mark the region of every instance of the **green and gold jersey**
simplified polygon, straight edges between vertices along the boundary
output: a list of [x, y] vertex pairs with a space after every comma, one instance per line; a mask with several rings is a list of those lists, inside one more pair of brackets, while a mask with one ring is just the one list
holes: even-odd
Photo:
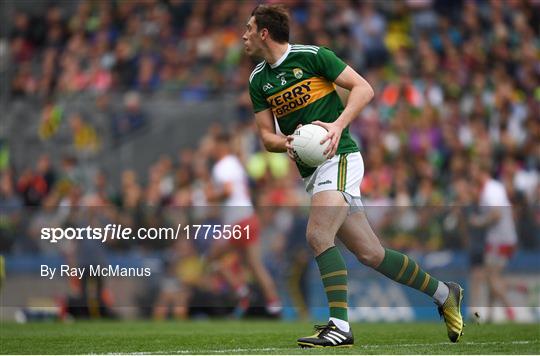
[[[346, 67], [346, 64], [327, 48], [307, 45], [290, 45], [287, 52], [279, 61], [272, 65], [263, 61], [256, 66], [249, 79], [249, 90], [255, 113], [268, 109], [271, 109], [281, 132], [287, 135], [291, 135], [299, 124], [305, 125], [318, 120], [324, 122], [334, 122], [345, 109], [335, 89], [334, 81]], [[343, 130], [336, 154], [356, 152], [359, 148], [351, 137], [348, 127]], [[307, 177], [314, 172], [315, 168], [303, 166], [296, 163], [302, 177]]]

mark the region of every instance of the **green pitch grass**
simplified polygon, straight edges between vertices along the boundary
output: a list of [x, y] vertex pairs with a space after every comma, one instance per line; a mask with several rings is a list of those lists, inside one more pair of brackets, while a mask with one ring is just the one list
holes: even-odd
[[309, 355], [320, 354], [540, 354], [540, 328], [537, 324], [521, 325], [516, 324], [494, 325], [470, 325], [466, 327], [464, 336], [458, 344], [448, 342], [444, 325], [440, 323], [421, 323], [359, 324], [353, 325], [356, 344], [352, 349], [301, 349], [296, 346], [296, 338], [310, 334], [312, 330], [312, 324], [293, 322], [231, 321], [151, 322], [86, 322], [64, 323], [36, 323], [24, 324], [0, 323], [0, 354], [101, 354], [112, 353], [131, 354], [135, 353], [162, 354], [301, 354]]

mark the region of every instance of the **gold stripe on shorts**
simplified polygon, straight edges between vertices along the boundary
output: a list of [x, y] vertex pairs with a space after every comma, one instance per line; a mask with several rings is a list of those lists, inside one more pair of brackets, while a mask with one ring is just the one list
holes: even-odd
[[337, 190], [340, 191], [345, 191], [346, 185], [347, 164], [347, 155], [349, 154], [341, 154], [340, 156], [338, 168], [338, 177]]

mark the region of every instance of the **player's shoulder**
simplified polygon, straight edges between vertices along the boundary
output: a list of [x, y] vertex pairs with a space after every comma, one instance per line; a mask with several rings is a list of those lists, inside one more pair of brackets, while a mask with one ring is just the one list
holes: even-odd
[[490, 179], [485, 185], [481, 196], [491, 204], [504, 205], [510, 204], [507, 195], [506, 189], [503, 183], [495, 179]]
[[296, 44], [292, 44], [290, 52], [293, 53], [307, 55], [317, 55], [317, 54], [322, 47], [317, 46], [313, 45]]
[[249, 78], [249, 82], [250, 84], [257, 75], [258, 74], [262, 72], [266, 64], [266, 62], [264, 59], [263, 61], [256, 65], [256, 66], [254, 69], [251, 73]]
[[505, 192], [505, 188], [502, 182], [499, 181], [495, 179], [490, 179], [486, 184], [486, 188], [485, 190], [492, 193], [503, 193]]

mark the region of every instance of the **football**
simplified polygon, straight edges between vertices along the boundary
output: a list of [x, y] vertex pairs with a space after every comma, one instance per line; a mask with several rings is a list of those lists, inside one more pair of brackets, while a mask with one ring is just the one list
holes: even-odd
[[327, 130], [319, 125], [309, 124], [299, 127], [294, 133], [294, 138], [292, 142], [293, 151], [296, 161], [303, 165], [310, 167], [317, 167], [328, 159], [324, 153], [330, 143], [330, 139], [321, 145], [320, 142], [327, 136]]

